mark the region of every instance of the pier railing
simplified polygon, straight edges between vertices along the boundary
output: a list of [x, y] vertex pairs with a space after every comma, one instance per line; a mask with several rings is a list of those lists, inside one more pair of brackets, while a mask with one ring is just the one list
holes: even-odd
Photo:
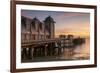
[[21, 45], [22, 47], [33, 46], [33, 47], [40, 44], [44, 44], [53, 43], [62, 42], [66, 42], [67, 45], [68, 42], [72, 42], [72, 40], [67, 38], [54, 38], [52, 39], [47, 39], [35, 40], [23, 40], [21, 41]]

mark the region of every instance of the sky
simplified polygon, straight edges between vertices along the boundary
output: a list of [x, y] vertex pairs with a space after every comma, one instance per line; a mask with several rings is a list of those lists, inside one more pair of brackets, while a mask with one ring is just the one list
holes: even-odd
[[80, 12], [82, 13], [76, 12], [64, 12], [56, 11], [58, 12], [54, 11], [46, 11], [32, 10], [21, 10], [21, 15], [32, 19], [35, 17], [37, 17], [42, 23], [44, 21], [46, 17], [51, 16], [54, 20], [56, 22], [55, 25], [55, 34], [56, 36], [61, 34], [64, 35], [62, 34], [66, 35], [71, 34], [77, 36], [90, 36], [90, 14], [88, 13], [84, 13]]

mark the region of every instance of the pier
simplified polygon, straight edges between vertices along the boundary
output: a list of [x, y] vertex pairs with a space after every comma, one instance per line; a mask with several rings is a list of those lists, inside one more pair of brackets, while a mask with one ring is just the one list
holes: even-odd
[[23, 40], [21, 44], [22, 51], [21, 55], [22, 53], [22, 57], [23, 61], [25, 59], [34, 59], [35, 57], [48, 56], [52, 56], [61, 55], [63, 52], [65, 48], [69, 48], [74, 47], [74, 46], [79, 44], [84, 43], [84, 39], [80, 38], [68, 39], [70, 38], [56, 38], [54, 39], [50, 39], [36, 40]]

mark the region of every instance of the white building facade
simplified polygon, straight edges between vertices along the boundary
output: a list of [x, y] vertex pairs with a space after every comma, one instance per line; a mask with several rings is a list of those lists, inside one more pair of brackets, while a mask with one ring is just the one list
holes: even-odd
[[55, 34], [54, 30], [55, 31], [54, 27], [55, 28], [54, 24], [55, 22], [51, 16], [49, 16], [46, 18], [45, 19], [42, 23], [39, 19], [36, 18], [36, 17], [32, 19], [22, 16], [21, 17], [21, 39], [22, 41], [27, 40], [42, 40], [54, 38], [55, 37], [54, 33]]

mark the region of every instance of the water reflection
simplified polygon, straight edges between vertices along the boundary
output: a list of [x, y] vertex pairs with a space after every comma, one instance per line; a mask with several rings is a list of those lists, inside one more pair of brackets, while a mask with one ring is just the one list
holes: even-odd
[[64, 52], [60, 58], [63, 59], [89, 59], [90, 57], [90, 40], [88, 39], [86, 39], [86, 42], [80, 45], [76, 46], [73, 48], [68, 48], [64, 49]]
[[30, 48], [28, 49], [27, 47], [27, 51], [24, 49], [23, 48], [24, 53], [26, 52], [26, 55], [25, 53], [24, 55], [22, 51], [22, 55], [26, 57], [24, 58], [22, 58], [22, 62], [35, 62], [50, 61], [62, 61], [67, 60], [65, 61], [70, 60], [85, 60], [90, 58], [90, 42], [89, 38], [87, 39], [85, 39], [85, 43], [83, 43], [79, 45], [73, 47], [61, 48], [53, 48], [49, 46], [48, 47], [42, 46], [35, 48]]

